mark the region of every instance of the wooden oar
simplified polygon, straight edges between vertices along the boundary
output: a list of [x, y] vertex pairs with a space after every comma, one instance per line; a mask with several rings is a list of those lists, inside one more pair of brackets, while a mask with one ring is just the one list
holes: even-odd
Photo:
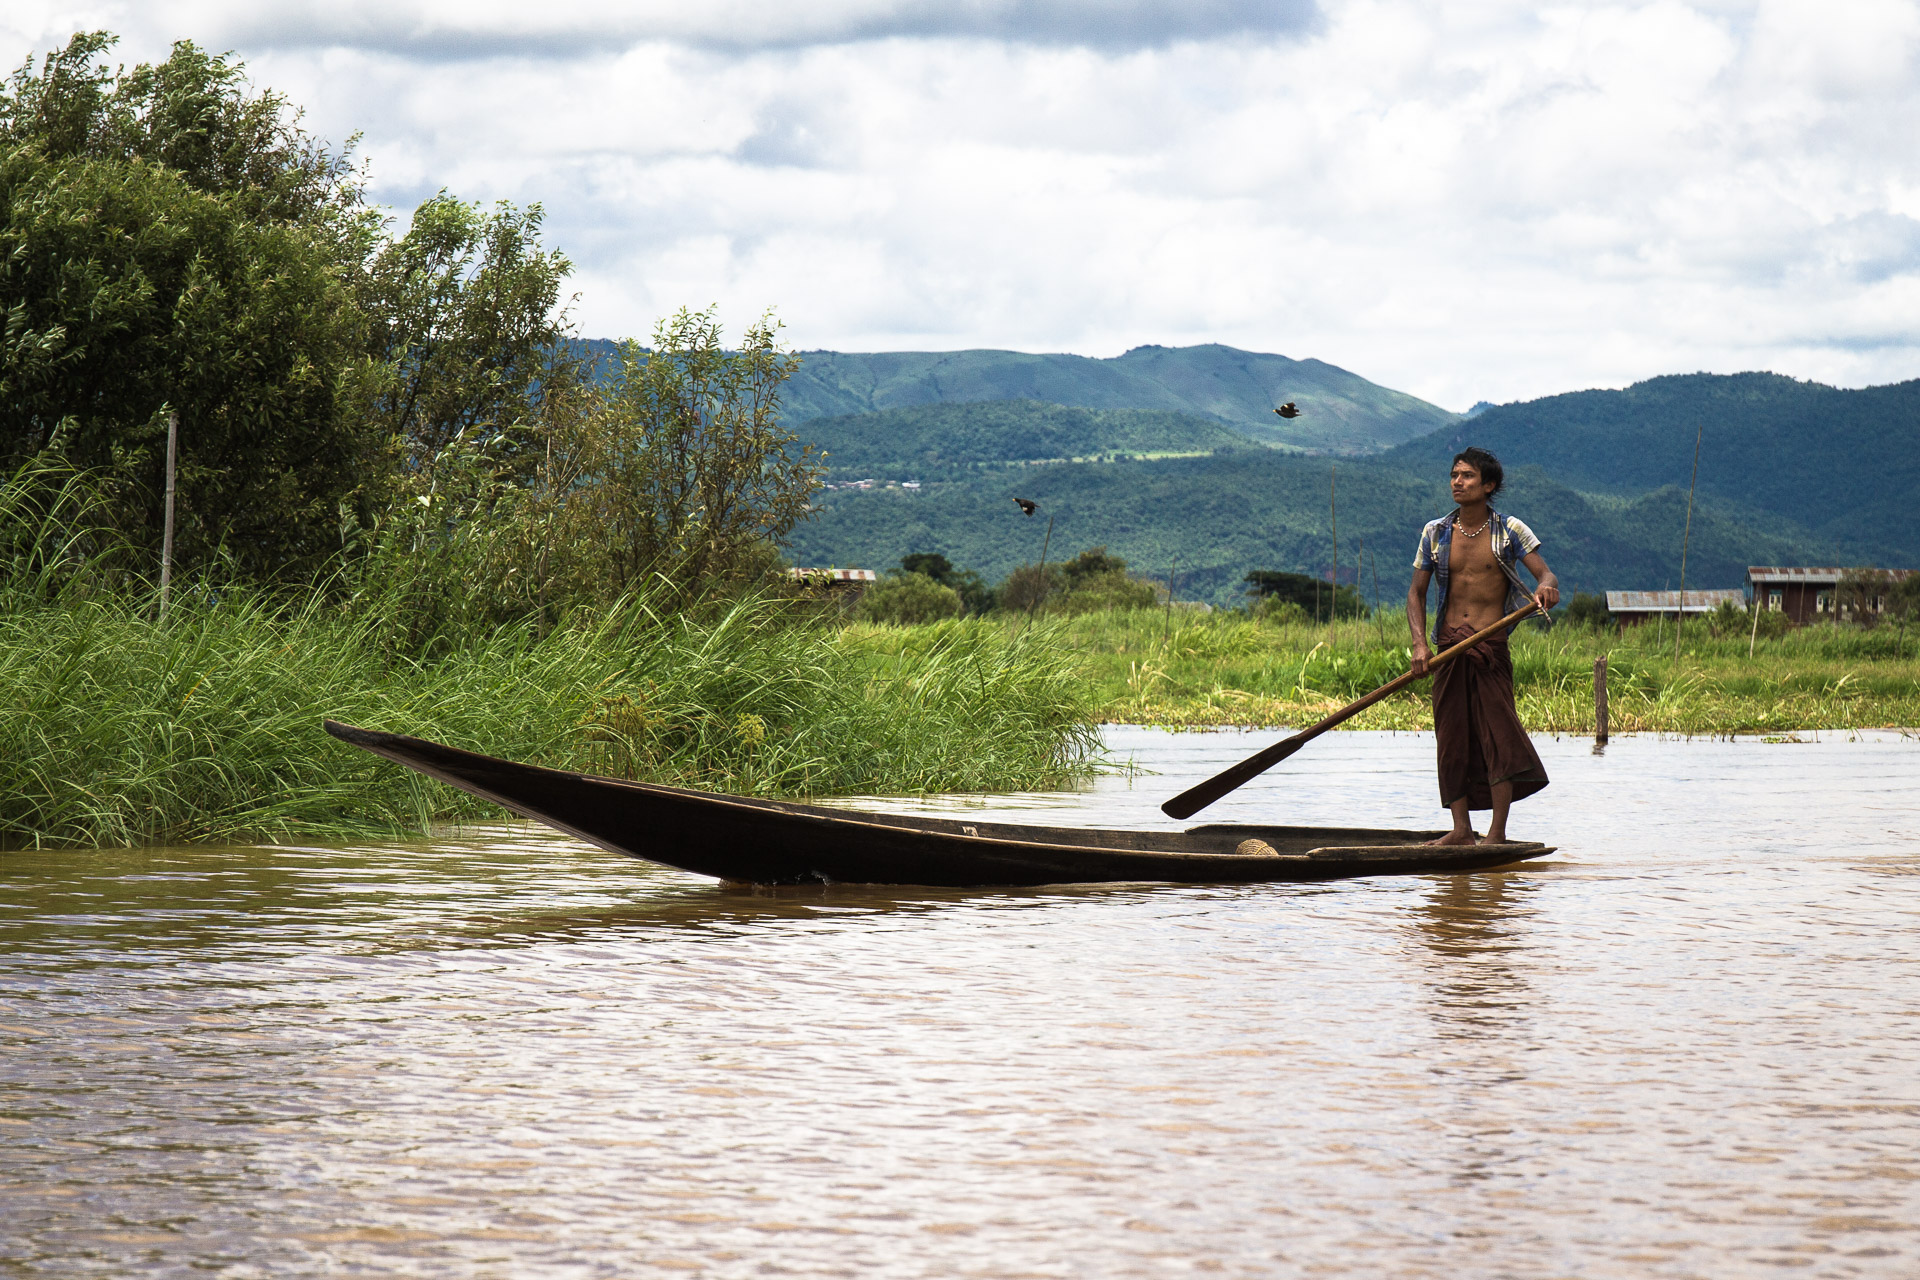
[[[1176, 819], [1186, 819], [1298, 751], [1307, 742], [1423, 677], [1409, 671], [1306, 729], [1276, 743], [1162, 804], [1162, 811]], [[1428, 660], [1427, 673], [1539, 610], [1537, 601], [1531, 601], [1525, 606]]]

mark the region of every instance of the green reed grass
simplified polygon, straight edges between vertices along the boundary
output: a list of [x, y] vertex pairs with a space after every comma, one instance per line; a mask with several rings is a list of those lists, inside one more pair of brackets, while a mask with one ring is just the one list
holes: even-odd
[[164, 627], [145, 598], [0, 590], [0, 847], [122, 845], [150, 842], [333, 839], [419, 830], [432, 820], [498, 811], [324, 735], [322, 717], [433, 738], [509, 758], [752, 794], [1022, 789], [1058, 785], [1086, 775], [1096, 747], [1091, 690], [1043, 630], [1020, 642], [993, 625], [959, 622], [905, 636], [829, 628], [774, 599], [741, 599], [701, 617], [655, 613], [643, 600], [536, 640], [527, 629], [505, 628], [420, 660], [397, 657], [375, 623], [342, 616], [319, 590], [294, 599], [241, 591], [180, 590]]
[[[1758, 641], [1750, 658], [1747, 634], [1713, 636], [1704, 622], [1688, 621], [1676, 655], [1673, 629], [1635, 628], [1622, 635], [1560, 623], [1549, 632], [1523, 625], [1513, 640], [1517, 700], [1524, 721], [1535, 731], [1594, 732], [1593, 663], [1608, 656], [1611, 730], [1714, 734], [1822, 728], [1913, 727], [1920, 724], [1920, 633], [1895, 627], [1814, 626]], [[1103, 720], [1181, 726], [1244, 725], [1296, 726], [1311, 722], [1405, 671], [1409, 655], [1403, 611], [1327, 625], [1271, 625], [1236, 614], [1176, 615], [1170, 629], [1162, 613], [1145, 610], [1084, 615], [1064, 622], [1061, 637], [1084, 654], [1097, 681]], [[1429, 728], [1426, 681], [1347, 722], [1354, 728]]]

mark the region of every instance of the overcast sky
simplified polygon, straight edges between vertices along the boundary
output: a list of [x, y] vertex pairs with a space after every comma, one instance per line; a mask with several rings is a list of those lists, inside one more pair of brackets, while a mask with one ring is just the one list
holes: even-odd
[[358, 131], [377, 197], [403, 214], [433, 191], [545, 205], [551, 241], [576, 260], [579, 328], [591, 337], [643, 335], [664, 311], [718, 302], [731, 326], [775, 306], [795, 346], [859, 350], [991, 347], [1113, 355], [1138, 344], [1220, 343], [1329, 361], [1454, 409], [1686, 371], [1764, 369], [1851, 386], [1920, 377], [1920, 5], [1892, 0], [1611, 4], [1411, 0], [670, 0], [633, 4], [507, 0], [10, 0], [0, 13], [0, 51], [12, 66], [87, 26], [120, 32], [125, 62], [154, 59], [179, 37], [242, 56], [255, 80], [305, 104], [311, 128], [336, 142]]

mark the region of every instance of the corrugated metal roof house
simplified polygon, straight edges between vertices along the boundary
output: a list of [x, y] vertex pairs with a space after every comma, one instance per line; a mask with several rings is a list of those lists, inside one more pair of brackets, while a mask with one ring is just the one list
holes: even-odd
[[1657, 616], [1673, 616], [1680, 613], [1700, 615], [1711, 612], [1728, 599], [1744, 608], [1747, 596], [1741, 589], [1714, 589], [1710, 590], [1689, 590], [1684, 593], [1675, 590], [1657, 591], [1607, 591], [1606, 596], [1608, 610], [1621, 626], [1640, 624]]
[[[1845, 574], [1858, 571], [1841, 567], [1806, 567], [1750, 566], [1747, 572], [1748, 587], [1767, 610], [1785, 613], [1792, 624], [1803, 625], [1818, 620], [1830, 620], [1838, 616], [1838, 585]], [[1896, 581], [1910, 576], [1914, 570], [1880, 570]], [[1884, 603], [1869, 599], [1867, 607], [1877, 614]]]
[[789, 576], [802, 585], [834, 589], [860, 591], [876, 580], [877, 574], [873, 570], [854, 569], [807, 568], [794, 567], [787, 570]]

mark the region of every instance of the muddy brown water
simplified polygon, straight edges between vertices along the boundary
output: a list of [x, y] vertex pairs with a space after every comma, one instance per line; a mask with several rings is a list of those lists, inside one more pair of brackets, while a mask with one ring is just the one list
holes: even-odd
[[[1554, 785], [1518, 811], [1513, 833], [1561, 845], [1546, 862], [1503, 872], [1244, 887], [1114, 886], [980, 892], [853, 889], [744, 894], [509, 822], [403, 846], [0, 853], [0, 1273], [16, 1276], [1136, 1276], [1920, 1276], [1920, 738], [1802, 734], [1803, 742], [1618, 739], [1599, 757], [1586, 739], [1541, 740]], [[1334, 734], [1203, 816], [1215, 820], [1432, 825], [1431, 741], [1419, 735]], [[1158, 802], [1271, 738], [1119, 729], [1109, 742], [1158, 776], [1110, 777], [1085, 794], [936, 800], [909, 807], [1085, 825], [1159, 826]]]

